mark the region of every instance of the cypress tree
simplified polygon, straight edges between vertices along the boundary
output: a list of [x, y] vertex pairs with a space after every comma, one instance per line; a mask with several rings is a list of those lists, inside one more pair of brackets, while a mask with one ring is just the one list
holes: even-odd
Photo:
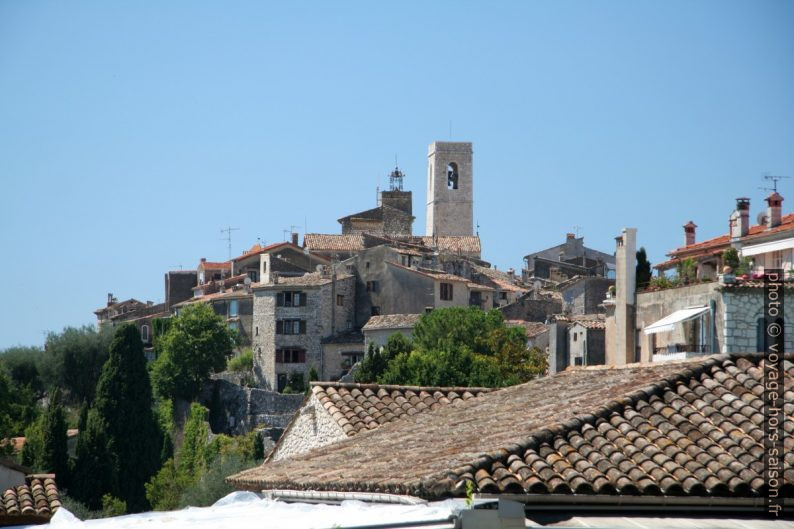
[[41, 466], [49, 471], [54, 472], [59, 483], [63, 487], [68, 487], [69, 477], [69, 460], [67, 444], [67, 426], [59, 390], [55, 390], [52, 394], [51, 400], [45, 416], [43, 430], [43, 452], [41, 456]]
[[110, 346], [109, 357], [102, 370], [97, 387], [94, 406], [88, 416], [84, 442], [78, 453], [78, 470], [81, 477], [81, 488], [88, 486], [93, 477], [95, 484], [90, 491], [82, 491], [81, 496], [91, 496], [90, 506], [101, 504], [101, 497], [107, 493], [126, 502], [129, 512], [138, 512], [150, 508], [146, 499], [144, 485], [159, 469], [162, 439], [160, 431], [152, 409], [152, 392], [139, 332], [133, 324], [126, 324], [117, 329]]

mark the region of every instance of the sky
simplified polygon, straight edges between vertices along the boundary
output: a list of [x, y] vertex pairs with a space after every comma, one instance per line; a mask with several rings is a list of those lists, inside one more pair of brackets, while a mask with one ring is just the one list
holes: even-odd
[[[482, 240], [483, 258], [500, 268], [521, 268], [523, 255], [562, 243], [567, 232], [578, 232], [587, 246], [611, 253], [621, 228], [634, 227], [652, 262], [664, 261], [666, 252], [683, 244], [683, 223], [694, 220], [699, 241], [726, 232], [735, 197], [750, 196], [752, 219], [765, 205], [764, 174], [794, 175], [794, 1], [693, 1], [352, 2], [170, 1], [115, 2], [2, 0], [0, 10], [0, 258], [5, 270], [4, 301], [0, 306], [0, 347], [43, 344], [47, 332], [96, 322], [93, 311], [105, 304], [108, 291], [121, 299], [162, 301], [165, 271], [195, 268], [201, 257], [226, 261], [229, 250], [220, 229], [231, 226], [233, 255], [258, 242], [284, 241], [286, 231], [340, 233], [339, 217], [375, 206], [377, 187], [385, 188], [396, 159], [414, 196], [414, 233], [424, 234], [427, 145], [436, 140], [472, 141], [474, 150], [474, 216]], [[794, 179], [780, 181], [784, 213], [794, 211]]]

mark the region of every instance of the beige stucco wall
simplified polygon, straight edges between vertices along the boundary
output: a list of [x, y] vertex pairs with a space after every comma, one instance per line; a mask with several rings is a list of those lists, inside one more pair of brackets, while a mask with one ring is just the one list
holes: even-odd
[[283, 435], [271, 456], [274, 461], [291, 457], [307, 452], [312, 449], [327, 445], [347, 438], [347, 436], [318, 400], [313, 393], [305, 405], [298, 411], [291, 425]]

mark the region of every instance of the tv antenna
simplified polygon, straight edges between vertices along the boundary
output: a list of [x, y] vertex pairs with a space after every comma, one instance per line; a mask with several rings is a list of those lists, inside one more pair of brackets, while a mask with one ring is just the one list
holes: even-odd
[[576, 238], [579, 238], [579, 234], [583, 227], [579, 225], [575, 225], [572, 227], [575, 233]]
[[174, 269], [175, 269], [177, 266], [180, 271], [183, 270], [183, 265], [181, 264], [177, 264], [179, 265], [170, 265], [169, 268]]
[[231, 262], [232, 254], [232, 242], [231, 231], [239, 231], [239, 228], [228, 226], [220, 230], [221, 233], [226, 233], [226, 237], [221, 239], [226, 241], [228, 246], [228, 258]]
[[777, 184], [779, 180], [792, 178], [790, 176], [774, 175], [765, 174], [763, 178], [768, 181], [772, 181], [772, 188], [766, 187], [758, 187], [760, 189], [768, 191], [777, 192]]

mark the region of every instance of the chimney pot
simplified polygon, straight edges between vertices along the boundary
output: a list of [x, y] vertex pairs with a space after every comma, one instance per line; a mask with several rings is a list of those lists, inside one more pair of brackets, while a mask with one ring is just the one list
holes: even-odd
[[293, 245], [298, 246], [299, 238], [299, 234], [296, 232], [292, 232], [291, 237], [292, 235], [291, 241]]
[[746, 197], [740, 197], [736, 199], [736, 210], [732, 213], [730, 218], [731, 228], [731, 238], [734, 239], [746, 236], [749, 231], [749, 219], [750, 199]]
[[768, 208], [767, 221], [767, 227], [771, 229], [781, 224], [783, 197], [775, 191], [767, 197]]
[[203, 256], [200, 260], [201, 263], [206, 263], [206, 258], [204, 257]]
[[683, 226], [685, 233], [685, 245], [688, 246], [695, 244], [696, 240], [696, 230], [697, 226], [694, 222], [690, 220], [687, 224]]
[[566, 240], [572, 240], [576, 238], [575, 234], [573, 233], [567, 233], [566, 236]]

